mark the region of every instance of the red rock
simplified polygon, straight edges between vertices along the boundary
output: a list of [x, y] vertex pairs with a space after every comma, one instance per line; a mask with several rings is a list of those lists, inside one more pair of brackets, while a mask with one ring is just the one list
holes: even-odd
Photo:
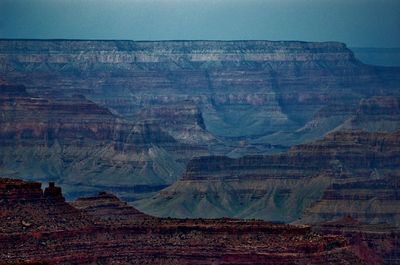
[[[162, 219], [147, 216], [121, 202], [114, 195], [103, 193], [96, 197], [81, 199], [73, 203], [82, 210], [74, 208], [64, 201], [54, 201], [43, 198], [39, 200], [10, 201], [1, 203], [0, 223], [10, 218], [15, 221], [29, 219], [33, 226], [26, 229], [8, 224], [0, 230], [0, 262], [6, 264], [41, 264], [45, 263], [54, 264], [76, 263], [80, 264], [105, 263], [156, 264], [207, 264], [211, 263], [226, 264], [318, 264], [322, 263], [337, 264], [362, 264], [358, 258], [352, 253], [346, 241], [341, 236], [319, 235], [311, 232], [309, 226], [274, 224], [262, 221], [251, 221], [228, 219], [207, 220], [203, 219]], [[16, 192], [22, 191], [23, 182], [16, 181], [19, 185]], [[10, 180], [0, 179], [0, 183], [13, 182]], [[2, 185], [0, 190], [7, 190], [8, 186]]]

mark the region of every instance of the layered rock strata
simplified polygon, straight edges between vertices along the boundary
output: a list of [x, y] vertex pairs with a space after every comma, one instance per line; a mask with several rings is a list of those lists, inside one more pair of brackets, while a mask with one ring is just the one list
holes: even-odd
[[[117, 187], [131, 188], [131, 198], [137, 193], [157, 190], [175, 181], [181, 173], [187, 160], [194, 154], [203, 154], [207, 149], [200, 146], [190, 145], [179, 142], [156, 124], [149, 121], [144, 121], [136, 123], [126, 121], [112, 114], [108, 109], [99, 106], [81, 96], [76, 96], [67, 100], [58, 100], [42, 98], [28, 93], [23, 87], [7, 86], [0, 86], [0, 109], [1, 113], [0, 122], [0, 169], [2, 173], [10, 176], [15, 175], [30, 179], [59, 180], [65, 185], [78, 185], [87, 192], [98, 188]], [[79, 188], [71, 191], [79, 193]]]
[[[184, 170], [187, 160], [193, 157], [211, 154], [238, 157], [254, 154], [259, 155], [285, 151], [292, 145], [318, 139], [328, 132], [340, 129], [365, 129], [369, 131], [397, 131], [399, 126], [397, 115], [390, 112], [400, 94], [400, 69], [395, 67], [380, 67], [362, 64], [344, 44], [335, 42], [314, 43], [295, 41], [280, 42], [262, 41], [162, 41], [156, 42], [60, 40], [0, 40], [0, 70], [2, 91], [1, 108], [1, 174], [36, 179], [61, 180], [69, 198], [108, 187], [129, 200], [135, 200], [161, 189], [174, 182]], [[351, 107], [361, 101], [360, 111]], [[25, 85], [27, 92], [20, 87]], [[122, 121], [121, 117], [130, 121]]]
[[[67, 229], [72, 227], [79, 229], [87, 226], [93, 224], [91, 217], [83, 214], [77, 209], [66, 203], [59, 187], [55, 187], [51, 182], [44, 192], [41, 188], [41, 183], [35, 182], [26, 182], [21, 180], [4, 178], [0, 178], [0, 233], [2, 237], [1, 243], [3, 251], [8, 243], [12, 243], [12, 239], [18, 238], [18, 235], [29, 235], [34, 239], [36, 234], [40, 236], [41, 231], [53, 230], [54, 231]], [[0, 261], [5, 261], [5, 252], [2, 252], [2, 259]], [[30, 258], [35, 258], [32, 254]], [[21, 255], [27, 255], [22, 252]], [[16, 247], [15, 251], [19, 251]]]
[[87, 214], [96, 217], [96, 221], [110, 223], [108, 222], [117, 223], [130, 223], [133, 221], [137, 221], [150, 220], [155, 219], [150, 216], [144, 214], [132, 207], [127, 205], [127, 203], [121, 201], [114, 195], [110, 193], [104, 192], [100, 192], [97, 196], [79, 198], [71, 203], [72, 206], [76, 208], [81, 210]]
[[[318, 264], [363, 264], [359, 258], [354, 254], [344, 238], [340, 236], [321, 235], [311, 232], [309, 226], [296, 226], [275, 224], [259, 221], [244, 221], [229, 219], [207, 220], [185, 220], [152, 218], [139, 213], [132, 208], [125, 206], [112, 195], [103, 193], [96, 197], [78, 200], [75, 204], [83, 210], [78, 210], [62, 200], [57, 200], [57, 203], [42, 196], [39, 201], [26, 196], [26, 190], [37, 193], [39, 184], [28, 184], [16, 180], [11, 188], [17, 193], [21, 190], [20, 200], [4, 201], [2, 195], [0, 205], [1, 210], [0, 218], [2, 222], [0, 233], [0, 262], [5, 264], [18, 263], [81, 264], [103, 263], [156, 264]], [[10, 187], [11, 180], [0, 179], [0, 194], [6, 194]]]
[[236, 159], [225, 157], [204, 157], [193, 159], [188, 165], [182, 179], [162, 191], [152, 198], [136, 202], [136, 206], [145, 212], [161, 216], [188, 217], [228, 217], [256, 218], [284, 222], [292, 222], [301, 217], [306, 209], [309, 217], [302, 222], [306, 223], [332, 220], [342, 216], [353, 215], [361, 221], [369, 223], [387, 222], [393, 224], [399, 224], [399, 215], [398, 176], [400, 161], [400, 133], [370, 133], [358, 131], [332, 132], [322, 140], [307, 144], [292, 147], [287, 153], [268, 156], [247, 156]]
[[379, 265], [382, 264], [386, 265], [395, 264], [400, 264], [400, 232], [399, 227], [395, 227], [387, 224], [377, 224], [373, 225], [369, 224], [364, 224], [349, 216], [347, 216], [331, 222], [320, 223], [313, 225], [312, 230], [318, 233], [323, 233], [339, 235], [346, 237], [353, 250], [361, 260], [369, 264]]
[[[395, 67], [381, 67], [366, 65], [357, 60], [352, 52], [342, 43], [332, 42], [317, 43], [294, 41], [167, 41], [142, 42], [128, 41], [40, 40], [0, 40], [0, 71], [6, 83], [26, 85], [28, 89], [46, 97], [63, 98], [67, 95], [81, 94], [125, 116], [137, 116], [143, 108], [156, 109], [147, 112], [151, 117], [161, 121], [173, 121], [157, 110], [161, 108], [167, 112], [182, 111], [183, 102], [190, 102], [202, 112], [205, 126], [214, 135], [226, 137], [257, 137], [271, 135], [277, 132], [294, 131], [301, 128], [323, 107], [344, 101], [348, 104], [355, 104], [362, 98], [374, 96], [399, 94], [400, 70]], [[177, 125], [170, 124], [170, 130], [187, 139], [185, 131], [189, 130], [200, 135], [189, 140], [204, 139], [204, 130], [193, 131], [193, 124], [202, 125], [188, 116], [182, 116]]]

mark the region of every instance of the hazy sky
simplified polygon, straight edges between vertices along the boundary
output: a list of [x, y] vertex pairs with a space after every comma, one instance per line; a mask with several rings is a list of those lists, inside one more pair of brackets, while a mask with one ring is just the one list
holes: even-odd
[[236, 39], [297, 40], [316, 41], [326, 41], [335, 40], [344, 42], [351, 46], [400, 47], [400, 0], [112, 0], [0, 0], [0, 38], [53, 38], [106, 39], [156, 40], [173, 39], [219, 39], [223, 40]]

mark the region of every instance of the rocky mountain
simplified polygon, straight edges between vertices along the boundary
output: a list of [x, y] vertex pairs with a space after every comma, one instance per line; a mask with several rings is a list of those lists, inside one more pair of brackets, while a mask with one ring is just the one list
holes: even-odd
[[312, 143], [294, 146], [286, 153], [266, 156], [247, 156], [235, 159], [222, 156], [212, 156], [196, 158], [190, 161], [181, 179], [152, 198], [136, 202], [136, 206], [143, 211], [152, 215], [180, 217], [204, 217], [208, 218], [223, 217], [258, 218], [281, 222], [292, 222], [302, 217], [301, 223], [311, 223], [334, 220], [349, 215], [363, 222], [370, 223], [385, 222], [398, 225], [400, 220], [398, 184], [400, 159], [400, 133], [371, 133], [359, 131], [338, 131], [327, 135], [324, 139]]
[[[299, 130], [319, 111], [325, 107], [337, 104], [357, 104], [361, 98], [399, 94], [400, 69], [395, 67], [380, 67], [362, 64], [344, 44], [335, 42], [313, 43], [294, 41], [280, 42], [260, 41], [113, 41], [55, 40], [0, 40], [0, 71], [5, 81], [14, 84], [24, 85], [32, 92], [44, 97], [64, 98], [69, 95], [81, 94], [123, 116], [140, 119], [147, 118], [161, 121], [173, 135], [183, 140], [215, 146], [216, 153], [222, 154], [230, 152], [232, 148], [221, 149], [217, 138], [251, 139], [275, 135]], [[323, 128], [318, 134], [320, 138], [330, 128]], [[292, 145], [291, 141], [280, 140], [283, 145]], [[266, 144], [275, 144], [272, 137]]]
[[[361, 260], [344, 236], [314, 233], [309, 226], [276, 224], [260, 221], [244, 221], [232, 219], [196, 220], [161, 219], [147, 216], [124, 204], [111, 194], [102, 193], [97, 197], [81, 199], [74, 203], [75, 208], [63, 200], [61, 190], [52, 183], [42, 192], [40, 183], [23, 182], [19, 180], [0, 178], [0, 264], [87, 264], [100, 263], [105, 264], [114, 263], [145, 264], [321, 264], [373, 264]], [[367, 248], [361, 253], [369, 253], [373, 250]]]
[[184, 170], [185, 162], [194, 153], [200, 154], [207, 151], [199, 146], [190, 145], [179, 142], [160, 128], [158, 124], [147, 121], [134, 123], [126, 121], [111, 113], [108, 109], [99, 106], [81, 96], [77, 96], [67, 99], [51, 99], [39, 97], [28, 93], [23, 86], [5, 86], [0, 86], [0, 146], [0, 167], [2, 174], [11, 176], [16, 175], [29, 179], [56, 180], [61, 182], [69, 191], [67, 195], [73, 197], [80, 193], [86, 193], [106, 187], [113, 188], [121, 194], [133, 197], [141, 196], [149, 192], [153, 192], [174, 182]]

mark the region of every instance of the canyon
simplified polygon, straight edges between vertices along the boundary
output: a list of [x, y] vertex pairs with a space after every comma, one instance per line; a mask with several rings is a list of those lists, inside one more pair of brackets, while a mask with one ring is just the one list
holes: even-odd
[[400, 68], [367, 65], [358, 60], [345, 44], [336, 42], [269, 41], [152, 41], [24, 40], [1, 39], [0, 44], [0, 72], [2, 124], [0, 173], [5, 176], [47, 181], [55, 180], [62, 185], [68, 199], [106, 189], [131, 202], [152, 196], [158, 191], [172, 184], [181, 177], [191, 159], [208, 155], [235, 158], [252, 155], [264, 155], [285, 152], [292, 146], [321, 139], [325, 134], [339, 130], [356, 130], [393, 132], [399, 129], [398, 114]]
[[[400, 186], [400, 67], [368, 65], [360, 61], [345, 44], [337, 42], [267, 41], [135, 41], [113, 40], [46, 40], [0, 39], [0, 264], [331, 264], [400, 264]], [[42, 190], [42, 182], [49, 182], [49, 186]]]
[[24, 87], [1, 85], [0, 89], [1, 129], [0, 127], [1, 162], [2, 174], [10, 176], [17, 175], [28, 178], [58, 181], [70, 187], [76, 187], [71, 192], [75, 196], [81, 192], [91, 192], [105, 186], [118, 188], [123, 186], [125, 190], [132, 190], [127, 196], [140, 196], [148, 191], [157, 190], [174, 182], [183, 170], [185, 161], [195, 152], [199, 154], [207, 151], [200, 146], [194, 146], [176, 141], [173, 137], [161, 130], [158, 124], [149, 121], [133, 123], [125, 121], [112, 113], [106, 108], [99, 106], [82, 96], [76, 96], [70, 99], [51, 99], [39, 97], [28, 93]]

